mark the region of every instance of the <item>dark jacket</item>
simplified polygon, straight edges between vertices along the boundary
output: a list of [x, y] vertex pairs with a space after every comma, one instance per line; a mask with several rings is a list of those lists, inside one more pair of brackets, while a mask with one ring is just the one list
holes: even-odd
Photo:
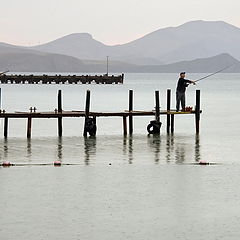
[[183, 78], [179, 78], [177, 86], [177, 92], [182, 92], [183, 94], [186, 90], [186, 86], [187, 88], [189, 83], [190, 85], [191, 81], [189, 80], [187, 80]]

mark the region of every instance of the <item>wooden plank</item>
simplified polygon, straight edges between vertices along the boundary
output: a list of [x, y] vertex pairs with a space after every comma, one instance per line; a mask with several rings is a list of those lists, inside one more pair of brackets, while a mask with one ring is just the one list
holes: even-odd
[[[85, 117], [85, 111], [74, 112], [70, 111], [65, 111], [61, 113], [50, 112], [30, 113], [26, 112], [20, 113], [21, 112], [13, 113], [0, 113], [0, 118], [6, 118], [4, 117], [13, 118], [26, 118], [30, 117], [35, 118], [53, 118], [64, 117], [68, 118], [73, 117]], [[130, 114], [127, 110], [127, 112], [123, 111], [125, 112], [89, 112], [89, 116], [104, 117], [121, 117], [125, 116], [128, 117], [129, 115], [136, 116], [155, 116], [155, 111], [132, 111]], [[196, 111], [188, 112], [176, 112], [172, 111], [162, 110], [161, 112], [160, 110], [160, 115], [168, 115], [166, 114], [172, 115], [170, 114], [179, 115], [195, 115]], [[200, 113], [202, 112], [201, 110]]]

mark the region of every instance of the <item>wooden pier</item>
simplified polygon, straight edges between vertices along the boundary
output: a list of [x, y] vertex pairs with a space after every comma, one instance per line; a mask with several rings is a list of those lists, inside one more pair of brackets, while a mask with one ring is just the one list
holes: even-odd
[[[126, 135], [128, 134], [126, 133], [133, 134], [134, 129], [133, 122], [133, 117], [148, 116], [153, 116], [154, 118], [150, 123], [146, 125], [149, 134], [160, 134], [161, 124], [161, 116], [165, 115], [167, 116], [166, 127], [166, 133], [174, 133], [174, 129], [175, 115], [191, 115], [195, 116], [195, 128], [196, 134], [199, 134], [200, 130], [200, 116], [202, 112], [200, 109], [200, 90], [196, 90], [196, 104], [194, 110], [177, 112], [171, 108], [171, 91], [169, 88], [167, 91], [167, 110], [160, 110], [160, 106], [159, 91], [155, 91], [155, 103], [154, 110], [146, 111], [138, 111], [133, 109], [133, 90], [129, 90], [129, 106], [128, 110], [117, 112], [90, 112], [90, 100], [91, 94], [88, 89], [86, 93], [86, 97], [85, 110], [66, 111], [62, 109], [62, 91], [59, 89], [57, 99], [58, 104], [57, 108], [53, 111], [45, 112], [37, 112], [37, 108], [30, 108], [29, 112], [17, 112], [9, 113], [4, 110], [0, 110], [0, 118], [4, 119], [4, 137], [8, 136], [9, 123], [9, 119], [27, 119], [27, 138], [31, 138], [32, 126], [32, 119], [37, 118], [42, 118], [46, 119], [53, 118], [57, 119], [58, 129], [58, 136], [62, 137], [63, 130], [62, 119], [65, 118], [77, 118], [81, 117], [85, 118], [83, 130], [83, 136], [86, 137], [89, 135], [91, 136], [95, 136], [97, 131], [97, 118], [102, 117], [121, 117], [123, 120], [123, 134]], [[129, 126], [127, 129], [127, 119], [128, 118]]]
[[89, 84], [93, 83], [100, 84], [123, 84], [124, 76], [124, 74], [118, 75], [97, 75], [93, 76], [89, 75], [70, 75], [66, 76], [62, 75], [13, 75], [8, 75], [2, 74], [4, 75], [0, 75], [0, 83], [3, 84]]

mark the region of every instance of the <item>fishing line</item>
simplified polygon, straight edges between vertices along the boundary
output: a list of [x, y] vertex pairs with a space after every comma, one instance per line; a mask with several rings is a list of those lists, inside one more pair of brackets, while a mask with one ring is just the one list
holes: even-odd
[[216, 75], [216, 74], [221, 72], [235, 65], [237, 63], [235, 63], [231, 65], [223, 68], [224, 69], [218, 70], [218, 71], [208, 75], [197, 80], [194, 82], [198, 82], [207, 78], [211, 76]]

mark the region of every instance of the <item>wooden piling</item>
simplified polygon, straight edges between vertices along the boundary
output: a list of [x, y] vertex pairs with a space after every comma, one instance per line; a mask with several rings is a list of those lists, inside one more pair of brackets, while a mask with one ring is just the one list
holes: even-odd
[[7, 138], [8, 134], [8, 119], [6, 116], [4, 119], [4, 137]]
[[28, 117], [27, 126], [27, 138], [31, 138], [31, 134], [32, 122], [32, 118], [30, 117]]
[[2, 100], [1, 87], [0, 90], [0, 110], [2, 110]]
[[171, 108], [171, 89], [167, 89], [167, 133], [170, 133], [170, 117], [171, 117], [169, 113]]
[[[62, 93], [60, 89], [58, 92], [58, 113], [62, 113]], [[62, 130], [63, 132], [62, 127], [62, 117], [58, 117], [58, 136], [61, 137], [62, 137]]]
[[133, 110], [133, 90], [129, 90], [129, 134], [131, 135], [133, 132], [133, 115], [132, 117], [131, 113]]
[[123, 116], [123, 134], [126, 135], [127, 135], [127, 117], [125, 116]]
[[156, 111], [155, 120], [158, 122], [160, 122], [160, 104], [159, 95], [159, 91], [155, 91], [155, 104], [156, 102], [155, 111]]
[[174, 133], [174, 116], [175, 118], [174, 114], [171, 114], [171, 133]]
[[90, 104], [90, 90], [87, 90], [86, 95], [85, 111], [85, 116], [84, 131], [83, 136], [86, 137], [87, 137], [86, 123], [88, 118], [89, 118]]
[[201, 114], [200, 107], [200, 90], [196, 90], [196, 100], [195, 115], [195, 120], [196, 130], [196, 134], [199, 134], [200, 130], [200, 112]]

